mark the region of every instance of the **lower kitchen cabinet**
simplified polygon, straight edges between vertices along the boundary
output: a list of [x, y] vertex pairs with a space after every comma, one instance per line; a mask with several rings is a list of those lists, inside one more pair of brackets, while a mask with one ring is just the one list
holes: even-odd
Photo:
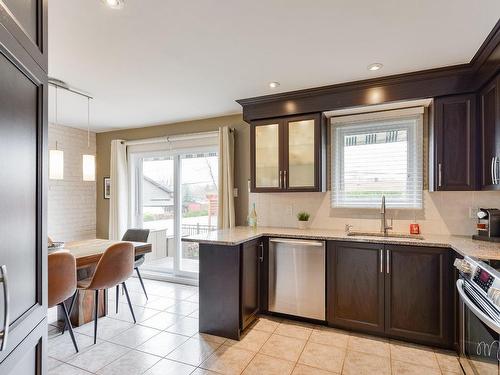
[[394, 337], [399, 337], [429, 344], [444, 345], [451, 345], [452, 341], [453, 316], [453, 276], [450, 252], [445, 248], [436, 248], [386, 245], [385, 310], [385, 332]]
[[383, 246], [378, 245], [352, 242], [333, 242], [329, 241], [327, 247], [327, 321], [339, 327], [354, 328], [372, 332], [384, 332], [384, 274], [382, 268]]
[[228, 245], [200, 244], [199, 301], [199, 329], [200, 333], [206, 333], [238, 340], [243, 329], [254, 320], [259, 310], [260, 274], [262, 251], [261, 238], [238, 245]]
[[259, 310], [260, 300], [260, 261], [263, 256], [263, 244], [261, 240], [248, 241], [242, 245], [241, 272], [241, 318], [240, 325], [242, 330], [246, 328], [255, 318], [256, 315]]
[[327, 324], [334, 326], [349, 329], [382, 334], [389, 337], [445, 347], [452, 347], [453, 312], [453, 278], [450, 251], [446, 248], [433, 248], [417, 246], [399, 246], [353, 242], [341, 242], [329, 241], [327, 249]]

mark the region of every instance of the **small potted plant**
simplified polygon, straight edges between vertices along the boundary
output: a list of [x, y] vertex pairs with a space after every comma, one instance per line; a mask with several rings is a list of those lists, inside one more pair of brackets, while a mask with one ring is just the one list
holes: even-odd
[[309, 222], [310, 214], [306, 212], [300, 212], [297, 214], [298, 224], [298, 228], [301, 229], [307, 229]]

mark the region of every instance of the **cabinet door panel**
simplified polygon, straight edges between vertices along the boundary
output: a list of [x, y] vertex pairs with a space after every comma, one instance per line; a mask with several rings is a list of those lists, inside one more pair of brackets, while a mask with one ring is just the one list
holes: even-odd
[[261, 250], [261, 241], [259, 240], [243, 243], [242, 250], [241, 293], [241, 309], [242, 313], [241, 328], [244, 329], [254, 320], [256, 314], [259, 310], [259, 295], [260, 291], [259, 272], [259, 258]]
[[[0, 265], [6, 265], [8, 277], [7, 287], [11, 298], [8, 308], [10, 314], [9, 325], [10, 329], [6, 349], [0, 353], [0, 362], [14, 353], [20, 343], [46, 315], [46, 227], [45, 219], [46, 186], [44, 177], [46, 169], [47, 121], [46, 117], [47, 79], [46, 75], [30, 57], [25, 58], [25, 52], [4, 29], [0, 27], [0, 158], [3, 162], [0, 173]], [[4, 300], [3, 289], [0, 293], [0, 321], [3, 321]], [[7, 51], [18, 51], [22, 57], [18, 59]]]
[[487, 85], [480, 95], [480, 110], [481, 120], [482, 142], [482, 173], [481, 182], [482, 188], [487, 190], [500, 188], [500, 185], [494, 181], [494, 177], [492, 173], [494, 167], [494, 156], [500, 156], [500, 99], [498, 83], [500, 79], [499, 77]]
[[436, 133], [436, 170], [437, 174], [435, 180], [437, 184], [437, 190], [449, 190], [451, 191], [474, 190], [476, 185], [475, 176], [475, 108], [476, 104], [474, 95], [461, 95], [457, 96], [436, 99], [436, 114], [435, 123]]
[[253, 125], [251, 137], [252, 163], [253, 176], [252, 183], [253, 190], [269, 191], [282, 189], [282, 139], [281, 122], [273, 122], [269, 123], [260, 123]]
[[391, 335], [414, 340], [429, 344], [450, 345], [450, 330], [453, 323], [451, 306], [453, 293], [451, 278], [451, 263], [448, 249], [402, 246], [386, 246], [386, 254], [389, 258], [389, 266], [386, 272], [385, 289], [385, 319], [386, 333]]
[[327, 259], [327, 323], [337, 326], [360, 329], [367, 331], [384, 332], [384, 284], [383, 261], [383, 245], [342, 242], [328, 242]]
[[47, 0], [3, 0], [0, 4], [0, 22], [5, 28], [30, 55], [46, 73], [47, 71], [47, 12]]

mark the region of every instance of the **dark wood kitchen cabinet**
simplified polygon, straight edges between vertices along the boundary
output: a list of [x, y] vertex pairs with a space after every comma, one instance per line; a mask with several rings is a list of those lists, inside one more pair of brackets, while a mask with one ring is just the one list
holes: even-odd
[[332, 326], [380, 334], [390, 337], [449, 348], [452, 348], [453, 310], [453, 278], [450, 250], [446, 248], [433, 248], [418, 246], [403, 246], [329, 241], [327, 248], [327, 323]]
[[242, 244], [241, 273], [241, 319], [240, 324], [242, 331], [254, 320], [256, 315], [259, 310], [260, 302], [260, 265], [263, 258], [263, 242], [260, 240], [254, 240]]
[[259, 238], [242, 244], [230, 245], [200, 244], [199, 294], [200, 309], [199, 314], [199, 329], [200, 333], [206, 333], [238, 340], [242, 331], [256, 318], [256, 314], [259, 313], [261, 265], [263, 254], [263, 240]]
[[500, 73], [480, 91], [479, 105], [481, 130], [482, 162], [481, 175], [481, 189], [486, 190], [500, 190], [500, 99]]
[[327, 321], [339, 327], [354, 328], [372, 332], [384, 332], [384, 296], [383, 245], [348, 242], [337, 242], [329, 241], [327, 247], [327, 291], [329, 298], [327, 298]]
[[477, 190], [476, 168], [476, 95], [470, 94], [436, 98], [434, 102], [434, 124], [433, 128], [434, 159], [433, 172], [434, 190], [454, 191]]
[[[0, 267], [0, 375], [19, 374], [42, 374], [46, 360], [47, 264], [46, 198], [47, 192], [47, 119], [48, 81], [46, 67], [46, 0], [29, 0], [23, 1], [7, 0], [0, 3], [0, 158], [3, 164], [0, 173]], [[7, 320], [3, 309], [8, 311]]]
[[450, 249], [439, 248], [385, 245], [386, 254], [385, 283], [385, 332], [391, 336], [428, 344], [445, 345], [451, 345], [452, 341], [453, 318], [453, 276]]
[[316, 114], [255, 121], [251, 122], [251, 192], [311, 192], [324, 190], [325, 179], [323, 175], [325, 152], [325, 148], [322, 144], [324, 128], [321, 124], [321, 114]]

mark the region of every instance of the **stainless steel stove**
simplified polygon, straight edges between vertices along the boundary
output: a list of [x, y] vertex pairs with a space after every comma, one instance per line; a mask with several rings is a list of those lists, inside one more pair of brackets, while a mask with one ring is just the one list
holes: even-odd
[[500, 272], [483, 262], [466, 257], [455, 261], [455, 266], [460, 272], [460, 276], [456, 283], [457, 290], [460, 297], [460, 309], [459, 313], [460, 325], [460, 362], [466, 374], [500, 374]]

